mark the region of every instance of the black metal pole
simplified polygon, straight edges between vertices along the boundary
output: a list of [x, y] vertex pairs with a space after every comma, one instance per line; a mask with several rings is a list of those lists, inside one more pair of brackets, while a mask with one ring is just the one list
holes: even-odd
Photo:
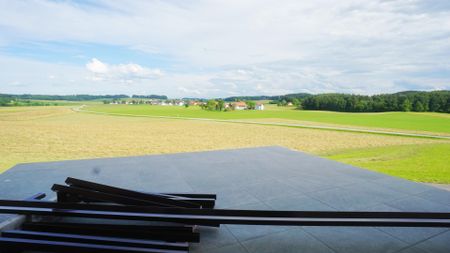
[[[82, 207], [91, 205], [75, 204], [69, 204], [75, 207], [81, 208], [63, 208], [67, 203], [34, 202], [30, 203], [23, 201], [14, 201], [0, 200], [0, 213], [9, 213], [45, 215], [80, 217], [108, 219], [140, 220], [170, 222], [201, 225], [214, 223], [219, 224], [271, 225], [312, 226], [393, 226], [416, 227], [450, 227], [450, 213], [412, 213], [390, 212], [322, 212], [298, 211], [294, 212], [288, 211], [265, 211], [243, 210], [222, 210], [200, 209], [168, 209], [160, 208], [150, 213], [148, 208], [142, 209], [142, 212], [126, 212], [115, 210], [90, 210], [82, 209]], [[21, 202], [26, 202], [26, 206], [18, 206]], [[54, 206], [54, 208], [42, 207], [43, 204], [50, 206]], [[126, 208], [125, 205], [120, 208]], [[221, 211], [215, 213], [212, 211]], [[36, 204], [34, 207], [32, 203]]]

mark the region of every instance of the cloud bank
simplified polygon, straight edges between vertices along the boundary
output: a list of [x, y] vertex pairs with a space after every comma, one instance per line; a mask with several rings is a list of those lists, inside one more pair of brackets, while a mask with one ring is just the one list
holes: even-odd
[[[408, 89], [450, 89], [450, 3], [446, 0], [399, 0], [393, 1], [373, 0], [307, 1], [287, 0], [282, 2], [273, 0], [225, 1], [154, 1], [150, 0], [122, 1], [26, 1], [0, 1], [0, 59], [16, 58], [14, 62], [33, 65], [37, 61], [49, 67], [45, 76], [62, 76], [54, 72], [62, 63], [78, 69], [64, 78], [51, 79], [60, 82], [61, 91], [78, 90], [77, 83], [71, 83], [67, 80], [77, 80], [75, 73], [83, 72], [84, 87], [102, 87], [97, 89], [89, 88], [86, 92], [104, 92], [105, 90], [99, 81], [109, 81], [109, 91], [164, 93], [170, 96], [214, 96], [262, 94], [273, 95], [288, 92], [344, 92], [368, 94], [398, 91]], [[104, 55], [97, 55], [93, 52], [84, 52], [82, 45], [114, 46], [119, 51]], [[23, 66], [8, 66], [18, 74], [11, 77], [0, 76], [0, 83], [27, 82], [19, 74]], [[34, 52], [21, 53], [10, 49], [12, 45], [24, 42], [35, 42]], [[34, 57], [45, 50], [52, 50], [59, 58], [49, 63], [45, 57]], [[35, 84], [29, 84], [29, 90], [45, 92], [40, 77], [34, 77]], [[69, 50], [53, 49], [54, 42], [71, 45]], [[15, 91], [15, 87], [0, 84], [0, 91]], [[82, 55], [92, 60], [72, 61], [76, 56]], [[134, 51], [146, 57], [136, 57]], [[123, 83], [130, 83], [125, 89]]]
[[162, 77], [164, 75], [160, 69], [151, 69], [143, 67], [138, 64], [133, 63], [113, 65], [107, 64], [95, 58], [94, 58], [86, 64], [86, 69], [91, 72], [93, 81], [115, 81], [126, 82], [130, 83], [136, 80], [149, 79], [154, 79]]

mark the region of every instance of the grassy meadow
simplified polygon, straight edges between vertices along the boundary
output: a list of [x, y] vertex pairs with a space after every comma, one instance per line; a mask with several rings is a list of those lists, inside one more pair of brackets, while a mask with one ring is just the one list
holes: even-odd
[[366, 148], [337, 152], [333, 154], [322, 154], [327, 158], [340, 161], [344, 163], [351, 164], [360, 167], [376, 171], [409, 179], [415, 181], [443, 183], [450, 183], [450, 168], [449, 164], [450, 143], [443, 143], [441, 144], [407, 145]]
[[[433, 139], [392, 136], [334, 131], [220, 122], [137, 117], [128, 117], [77, 112], [65, 105], [55, 107], [10, 107], [0, 108], [0, 172], [4, 171], [18, 163], [104, 157], [125, 156], [225, 149], [233, 148], [278, 145], [393, 175], [424, 182], [450, 183], [450, 165], [448, 156], [450, 149], [450, 141]], [[275, 118], [277, 109], [281, 114], [292, 115], [296, 113], [306, 115], [311, 112], [298, 111], [275, 107], [263, 112], [252, 111], [224, 113], [202, 111], [195, 108], [123, 105], [88, 105], [87, 110], [117, 111], [124, 113], [136, 111], [141, 113], [170, 112], [175, 116], [182, 114], [188, 117], [203, 117], [215, 114], [219, 117], [241, 117], [246, 114], [264, 115], [268, 114], [270, 118]], [[405, 117], [419, 117], [417, 129], [428, 125], [420, 120], [434, 119], [445, 126], [449, 120], [447, 115], [421, 114], [405, 114]], [[366, 114], [342, 114], [346, 117], [370, 117]], [[442, 126], [437, 126], [438, 132], [444, 132]], [[333, 115], [324, 111], [323, 115]], [[304, 116], [294, 116], [299, 119]], [[353, 122], [349, 119], [347, 125]], [[387, 116], [392, 114], [378, 114]]]
[[250, 110], [240, 111], [220, 112], [203, 110], [196, 106], [192, 106], [188, 108], [173, 106], [126, 105], [92, 105], [87, 108], [87, 110], [100, 112], [137, 115], [186, 117], [193, 118], [228, 119], [241, 119], [250, 120], [277, 119], [278, 122], [288, 121], [304, 121], [346, 126], [382, 129], [403, 130], [415, 132], [419, 132], [438, 133], [448, 135], [450, 134], [450, 115], [441, 113], [392, 112], [374, 113], [350, 113], [319, 111], [311, 111], [297, 110], [292, 107], [279, 107], [275, 105], [266, 105], [266, 110], [260, 111], [254, 111]]

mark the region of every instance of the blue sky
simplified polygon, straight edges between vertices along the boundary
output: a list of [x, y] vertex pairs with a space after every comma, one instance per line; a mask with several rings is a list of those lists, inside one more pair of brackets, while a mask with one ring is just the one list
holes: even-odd
[[410, 90], [429, 90], [450, 89], [450, 5], [448, 0], [395, 0], [391, 1], [359, 0], [328, 1], [324, 0], [299, 1], [295, 0], [273, 1], [269, 0], [187, 1], [176, 0], [158, 1], [149, 0], [51, 1], [42, 0], [16, 1], [0, 0], [0, 93], [74, 94], [79, 93], [102, 94], [165, 94], [171, 97], [219, 97], [239, 95], [274, 95], [297, 92], [321, 93], [326, 92], [338, 92], [372, 94]]

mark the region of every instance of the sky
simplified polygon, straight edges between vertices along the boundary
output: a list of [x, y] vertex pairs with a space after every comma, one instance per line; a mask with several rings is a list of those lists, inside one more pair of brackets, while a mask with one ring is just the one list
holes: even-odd
[[223, 97], [243, 95], [278, 95], [297, 92], [320, 93], [334, 92], [360, 94], [390, 93], [407, 90], [435, 90], [450, 89], [450, 1], [446, 0], [251, 0], [159, 0], [102, 0], [96, 1], [28, 0], [0, 0], [0, 93], [29, 94], [162, 94], [171, 97]]

